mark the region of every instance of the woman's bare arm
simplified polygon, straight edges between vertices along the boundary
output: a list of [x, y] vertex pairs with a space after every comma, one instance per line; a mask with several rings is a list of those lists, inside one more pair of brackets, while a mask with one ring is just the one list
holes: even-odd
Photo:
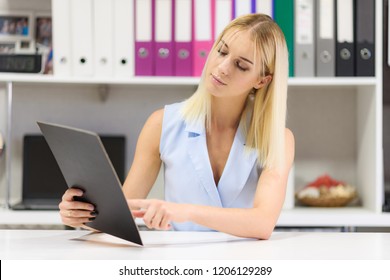
[[123, 186], [123, 190], [126, 198], [145, 198], [150, 191], [158, 175], [161, 166], [161, 162], [159, 148], [161, 135], [163, 115], [163, 108], [153, 113], [146, 122], [139, 136], [134, 157], [133, 163]]

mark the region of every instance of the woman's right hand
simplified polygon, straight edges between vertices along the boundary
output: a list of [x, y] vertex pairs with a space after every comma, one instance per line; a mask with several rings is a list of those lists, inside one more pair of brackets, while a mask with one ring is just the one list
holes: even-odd
[[59, 205], [60, 214], [63, 224], [73, 227], [84, 227], [84, 224], [91, 221], [96, 217], [97, 213], [93, 204], [88, 203], [74, 200], [74, 197], [81, 197], [83, 194], [83, 190], [76, 188], [69, 188], [64, 194], [61, 201]]

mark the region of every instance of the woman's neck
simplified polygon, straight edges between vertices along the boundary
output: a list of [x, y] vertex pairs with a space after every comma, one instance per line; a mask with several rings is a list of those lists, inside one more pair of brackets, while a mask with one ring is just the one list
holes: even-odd
[[223, 98], [212, 96], [211, 105], [211, 125], [212, 129], [222, 130], [227, 129], [237, 129], [240, 121], [241, 117], [246, 101], [246, 99], [236, 97], [232, 98]]

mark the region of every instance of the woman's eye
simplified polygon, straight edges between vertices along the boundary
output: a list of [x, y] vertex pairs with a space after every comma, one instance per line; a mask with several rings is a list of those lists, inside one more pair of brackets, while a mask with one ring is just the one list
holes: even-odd
[[239, 70], [243, 71], [247, 71], [248, 69], [240, 65], [240, 64], [239, 60], [237, 63], [236, 61], [236, 65]]
[[223, 49], [218, 49], [218, 53], [223, 56], [227, 55], [227, 52], [222, 50]]

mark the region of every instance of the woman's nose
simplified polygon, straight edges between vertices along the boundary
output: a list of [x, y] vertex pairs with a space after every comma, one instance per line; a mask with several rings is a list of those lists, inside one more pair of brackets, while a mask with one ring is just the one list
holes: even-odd
[[229, 71], [230, 63], [228, 58], [227, 58], [225, 59], [224, 59], [220, 62], [218, 66], [218, 71], [219, 69], [220, 74], [227, 76], [228, 75], [230, 70]]

